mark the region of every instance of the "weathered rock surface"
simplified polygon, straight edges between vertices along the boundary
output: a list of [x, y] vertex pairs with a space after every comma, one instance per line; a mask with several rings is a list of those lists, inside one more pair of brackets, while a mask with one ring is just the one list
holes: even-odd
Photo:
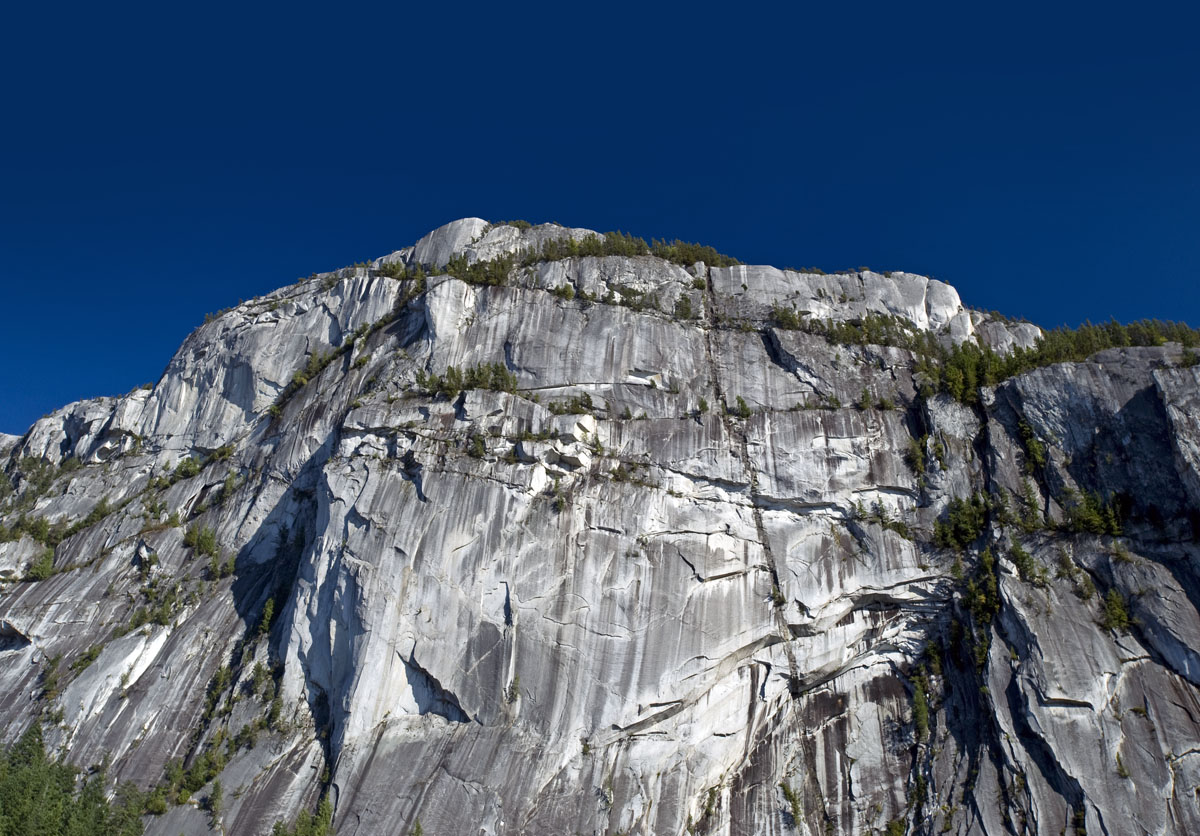
[[[380, 274], [389, 263], [437, 270], [461, 254], [471, 263], [532, 252], [548, 240], [592, 234], [550, 225], [526, 229], [465, 218], [365, 267], [320, 276], [230, 309], [189, 336], [152, 389], [68, 405], [0, 446], [13, 492], [0, 507], [4, 524], [39, 517], [58, 525], [50, 577], [28, 578], [46, 548], [27, 535], [0, 544], [0, 716], [10, 740], [40, 714], [51, 742], [80, 764], [112, 757], [112, 777], [154, 787], [173, 758], [188, 766], [219, 752], [224, 833], [262, 834], [330, 794], [338, 834], [436, 833], [861, 834], [877, 832], [1182, 834], [1200, 832], [1200, 546], [1200, 372], [1176, 366], [1176, 348], [1121, 349], [1029, 372], [985, 391], [978, 407], [918, 394], [911, 351], [885, 346], [838, 346], [817, 335], [772, 327], [775, 308], [840, 323], [883, 314], [951, 345], [973, 339], [1002, 352], [1033, 345], [1040, 330], [966, 309], [951, 286], [908, 273], [820, 275], [753, 266], [685, 268], [650, 256], [572, 258], [515, 267], [503, 286], [470, 285], [446, 274], [398, 281]], [[962, 554], [934, 545], [931, 533], [952, 502], [980, 492], [996, 502], [977, 541]], [[1122, 534], [1087, 534], [1057, 526], [1093, 493], [1120, 507]], [[434, 396], [430, 376], [499, 363], [512, 383]], [[189, 802], [147, 819], [147, 833], [209, 833], [211, 818]], [[1102, 627], [1112, 591], [1127, 604], [1130, 624]], [[1030, 437], [1043, 445], [1045, 462], [1033, 467]]]

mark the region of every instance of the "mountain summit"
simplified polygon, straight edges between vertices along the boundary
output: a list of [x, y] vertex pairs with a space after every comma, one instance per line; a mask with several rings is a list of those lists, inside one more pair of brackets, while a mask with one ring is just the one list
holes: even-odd
[[741, 264], [706, 247], [570, 228], [467, 218], [370, 263], [316, 275], [216, 315], [187, 338], [152, 388], [68, 405], [0, 444], [0, 727], [9, 745], [38, 722], [47, 748], [82, 766], [102, 762], [150, 834], [611, 834], [1200, 833], [1200, 378], [1194, 330], [1160, 322], [1053, 332], [967, 308], [950, 285], [909, 273], [795, 271]]

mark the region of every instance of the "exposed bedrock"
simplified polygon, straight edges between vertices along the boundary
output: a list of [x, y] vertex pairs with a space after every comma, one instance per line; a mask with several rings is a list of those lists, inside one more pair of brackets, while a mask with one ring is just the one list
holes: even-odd
[[[777, 328], [778, 311], [850, 325], [881, 316], [949, 346], [971, 341], [1004, 353], [1036, 343], [1040, 330], [966, 309], [952, 286], [907, 273], [818, 275], [758, 266], [681, 266], [651, 255], [530, 258], [545, 242], [586, 241], [593, 233], [548, 225], [526, 229], [465, 218], [369, 265], [317, 276], [219, 314], [188, 337], [153, 388], [68, 405], [0, 444], [11, 492], [0, 507], [10, 538], [0, 543], [0, 712], [9, 741], [40, 716], [50, 744], [81, 765], [111, 758], [110, 777], [180, 796], [173, 760], [201, 787], [146, 822], [148, 833], [262, 833], [329, 798], [340, 834], [490, 834], [1200, 833], [1200, 552], [1200, 376], [1172, 346], [1117, 349], [1010, 377], [968, 405], [923, 390], [911, 349], [834, 343], [817, 330]], [[464, 282], [441, 268], [512, 258], [503, 283]], [[227, 800], [218, 818], [195, 804], [217, 777]], [[980, 510], [961, 537], [945, 531], [975, 495]]]

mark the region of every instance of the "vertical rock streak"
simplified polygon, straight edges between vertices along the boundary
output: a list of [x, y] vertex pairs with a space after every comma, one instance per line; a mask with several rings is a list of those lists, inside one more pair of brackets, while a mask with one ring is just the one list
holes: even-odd
[[111, 776], [179, 798], [221, 781], [226, 801], [218, 817], [181, 803], [147, 819], [147, 832], [264, 833], [328, 797], [339, 833], [489, 833], [1200, 833], [1200, 657], [1196, 531], [1200, 529], [1200, 374], [1171, 346], [1109, 350], [1083, 361], [1039, 368], [980, 391], [972, 407], [921, 390], [915, 354], [905, 347], [831, 342], [831, 328], [899, 327], [952, 344], [978, 340], [1002, 353], [1034, 344], [1038, 329], [966, 310], [950, 286], [905, 273], [824, 275], [753, 266], [681, 266], [651, 255], [603, 253], [588, 230], [497, 225], [466, 218], [368, 265], [316, 276], [220, 314], [188, 337], [154, 388], [66, 406], [0, 446], [12, 493], [0, 507], [0, 707], [9, 740], [40, 715], [50, 743], [81, 764], [112, 756]]

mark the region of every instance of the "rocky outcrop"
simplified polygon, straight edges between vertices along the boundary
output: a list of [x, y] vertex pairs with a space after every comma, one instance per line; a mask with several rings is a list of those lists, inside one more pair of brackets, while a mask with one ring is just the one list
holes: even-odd
[[[0, 441], [14, 493], [4, 501], [4, 524], [43, 518], [48, 528], [0, 543], [0, 710], [10, 739], [40, 714], [51, 742], [81, 764], [112, 757], [111, 777], [201, 798], [215, 776], [225, 788], [224, 832], [262, 834], [328, 795], [337, 833], [491, 833], [1083, 833], [1186, 833], [1200, 830], [1196, 533], [1200, 520], [1199, 378], [1172, 347], [1115, 350], [1022, 374], [984, 391], [972, 407], [922, 390], [910, 349], [832, 343], [818, 330], [780, 330], [778, 311], [837, 324], [879, 317], [949, 346], [971, 340], [1004, 352], [1034, 344], [1040, 330], [966, 309], [951, 286], [907, 273], [822, 275], [747, 266], [678, 265], [650, 255], [536, 259], [544, 243], [594, 235], [551, 225], [527, 228], [466, 218], [365, 267], [320, 275], [223, 313], [188, 337], [153, 389], [73, 404], [39, 421], [21, 440]], [[208, 833], [213, 818], [187, 799], [146, 820], [149, 833]], [[513, 256], [502, 284], [469, 284], [440, 270], [460, 257], [471, 265]], [[952, 544], [943, 526], [975, 494], [985, 509]]]

